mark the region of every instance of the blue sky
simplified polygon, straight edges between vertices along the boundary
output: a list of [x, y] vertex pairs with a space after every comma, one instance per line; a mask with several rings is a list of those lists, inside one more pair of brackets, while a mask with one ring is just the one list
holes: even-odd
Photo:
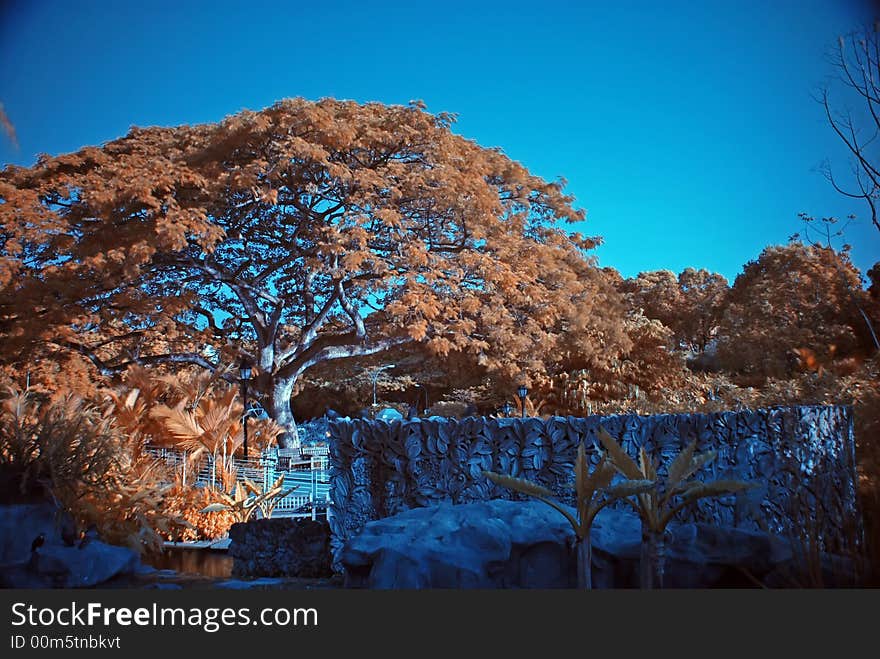
[[458, 113], [456, 131], [486, 146], [497, 146], [542, 177], [564, 177], [589, 218], [581, 230], [607, 241], [597, 252], [601, 264], [616, 267], [627, 277], [649, 269], [704, 267], [732, 278], [768, 244], [783, 243], [799, 228], [797, 212], [843, 217], [854, 212], [863, 219], [846, 230], [856, 264], [864, 270], [880, 258], [880, 233], [869, 225], [864, 207], [835, 193], [814, 168], [826, 157], [846, 168], [845, 156], [811, 95], [831, 71], [823, 55], [837, 37], [871, 18], [869, 3], [852, 0], [701, 2], [363, 2], [55, 2], [11, 1], [0, 8], [0, 99], [18, 131], [19, 150], [0, 138], [0, 163], [32, 164], [37, 153], [62, 153], [122, 136], [130, 127], [215, 121], [244, 108], [259, 109], [287, 96], [334, 97], [396, 104], [422, 98], [430, 110]]

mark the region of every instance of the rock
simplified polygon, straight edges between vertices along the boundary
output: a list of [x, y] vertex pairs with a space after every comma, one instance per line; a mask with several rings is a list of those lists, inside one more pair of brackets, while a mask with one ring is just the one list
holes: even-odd
[[318, 578], [331, 576], [330, 530], [327, 522], [298, 518], [271, 518], [267, 519], [252, 520], [245, 524], [234, 524], [230, 529], [229, 535], [230, 541], [229, 554], [233, 559], [233, 576], [238, 577], [289, 577]]
[[[377, 589], [468, 588], [568, 588], [576, 585], [576, 561], [571, 547], [574, 535], [569, 523], [557, 512], [538, 501], [493, 500], [460, 505], [446, 504], [409, 510], [385, 519], [368, 522], [362, 532], [347, 542], [340, 555], [346, 586]], [[772, 576], [792, 561], [792, 550], [786, 541], [768, 534], [704, 524], [672, 524], [669, 528], [665, 581], [667, 588], [747, 587]], [[638, 588], [641, 547], [641, 524], [638, 517], [629, 511], [606, 508], [596, 517], [591, 536], [593, 551], [593, 583], [595, 588]]]
[[566, 519], [540, 502], [514, 502], [503, 499], [461, 505], [443, 504], [427, 508], [410, 509], [395, 516], [367, 523], [362, 533], [347, 542], [341, 554], [346, 586], [379, 589], [406, 588], [557, 588], [570, 586], [574, 580], [568, 545], [573, 533]]
[[[81, 546], [68, 544], [65, 539], [70, 521], [50, 503], [0, 506], [0, 586], [19, 588], [68, 588], [96, 586], [116, 577], [135, 574], [140, 565], [138, 554], [128, 548], [109, 545], [95, 539]], [[34, 539], [43, 535], [43, 542], [31, 552]]]
[[47, 503], [35, 503], [0, 506], [0, 564], [10, 564], [27, 562], [30, 558], [32, 542], [42, 534], [44, 538], [44, 545], [65, 545], [61, 532], [69, 525], [69, 520], [54, 505]]
[[110, 545], [96, 540], [81, 548], [52, 545], [43, 547], [37, 552], [38, 556], [36, 571], [41, 574], [51, 575], [55, 579], [63, 571], [65, 576], [59, 579], [61, 588], [92, 587], [117, 577], [136, 573], [139, 562], [139, 556], [131, 549]]
[[0, 585], [13, 588], [80, 588], [97, 586], [117, 577], [136, 575], [139, 564], [139, 558], [136, 553], [127, 548], [109, 545], [95, 540], [82, 549], [60, 545], [45, 545], [37, 550], [29, 561], [3, 566], [0, 570]]
[[[790, 544], [779, 538], [768, 534], [727, 527], [718, 527], [700, 523], [677, 524], [673, 522], [668, 529], [664, 586], [668, 588], [702, 588], [747, 586], [754, 585], [753, 578], [759, 580], [780, 565], [792, 559]], [[593, 550], [593, 580], [595, 588], [635, 588], [639, 586], [639, 573], [641, 549], [641, 522], [634, 513], [606, 508], [597, 517], [592, 528], [591, 539]]]

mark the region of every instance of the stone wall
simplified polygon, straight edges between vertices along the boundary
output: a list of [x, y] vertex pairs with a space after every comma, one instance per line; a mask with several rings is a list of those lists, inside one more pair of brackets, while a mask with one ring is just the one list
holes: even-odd
[[411, 508], [443, 502], [462, 503], [498, 498], [523, 498], [486, 480], [480, 473], [485, 469], [533, 480], [551, 489], [564, 501], [571, 502], [572, 468], [578, 444], [584, 440], [592, 465], [601, 457], [595, 432], [600, 424], [634, 456], [642, 446], [663, 469], [681, 448], [696, 439], [699, 452], [714, 448], [719, 455], [699, 476], [705, 479], [730, 478], [754, 481], [760, 486], [745, 494], [702, 500], [679, 516], [682, 521], [703, 522], [790, 535], [817, 523], [825, 551], [839, 550], [860, 528], [855, 489], [855, 458], [851, 408], [843, 406], [803, 406], [715, 413], [641, 416], [635, 415], [509, 419], [483, 418], [448, 419], [436, 417], [406, 421], [337, 420], [331, 424], [331, 502], [329, 517], [335, 569], [340, 569], [339, 555], [345, 541], [361, 530], [367, 521], [383, 518]]
[[229, 553], [233, 560], [233, 577], [289, 577], [312, 578], [328, 577], [332, 574], [330, 560], [329, 530], [325, 522], [298, 518], [251, 519], [248, 523], [234, 523], [229, 531], [230, 541]]

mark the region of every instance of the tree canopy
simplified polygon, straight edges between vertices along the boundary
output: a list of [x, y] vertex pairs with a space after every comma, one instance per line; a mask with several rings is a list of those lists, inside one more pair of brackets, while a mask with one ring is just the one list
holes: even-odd
[[614, 321], [594, 311], [610, 289], [586, 254], [599, 240], [567, 232], [561, 224], [584, 219], [560, 181], [546, 182], [496, 149], [484, 148], [452, 132], [454, 116], [428, 113], [419, 103], [402, 106], [322, 100], [287, 99], [259, 112], [244, 111], [217, 123], [167, 128], [133, 128], [126, 137], [70, 154], [40, 158], [33, 167], [7, 167], [0, 175], [0, 331], [6, 343], [4, 359], [23, 359], [48, 346], [82, 355], [102, 373], [116, 373], [133, 364], [188, 363], [211, 369], [245, 358], [256, 366], [256, 383], [274, 419], [292, 428], [289, 400], [295, 381], [312, 366], [329, 360], [372, 354], [409, 341], [425, 342], [436, 355], [456, 350], [472, 351], [488, 368], [539, 369], [535, 345], [550, 353], [559, 342], [580, 336], [597, 351], [614, 350]]
[[783, 377], [791, 372], [793, 363], [793, 350], [807, 349], [819, 355], [844, 356], [860, 352], [869, 353], [872, 347], [857, 305], [864, 296], [858, 270], [850, 263], [846, 253], [825, 247], [794, 243], [784, 246], [767, 247], [756, 260], [748, 263], [734, 282], [720, 327], [720, 354], [723, 366], [731, 371]]
[[623, 280], [618, 285], [633, 309], [641, 309], [647, 318], [657, 320], [672, 330], [675, 343], [700, 352], [704, 351], [713, 336], [726, 300], [728, 285], [726, 278], [716, 273], [688, 267], [677, 275], [668, 270], [641, 272], [635, 278]]

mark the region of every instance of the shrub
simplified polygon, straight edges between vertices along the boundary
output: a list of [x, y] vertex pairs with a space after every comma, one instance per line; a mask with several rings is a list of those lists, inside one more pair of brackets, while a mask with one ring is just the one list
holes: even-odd
[[185, 522], [164, 513], [164, 500], [170, 488], [170, 476], [164, 466], [145, 453], [140, 439], [121, 432], [109, 410], [103, 409], [72, 394], [64, 394], [50, 400], [10, 386], [0, 406], [0, 471], [3, 477], [5, 501], [52, 499], [75, 520], [81, 530], [94, 525], [101, 538], [110, 543], [126, 545], [140, 552], [161, 550], [162, 544], [160, 533], [173, 533], [175, 528], [186, 526]]

